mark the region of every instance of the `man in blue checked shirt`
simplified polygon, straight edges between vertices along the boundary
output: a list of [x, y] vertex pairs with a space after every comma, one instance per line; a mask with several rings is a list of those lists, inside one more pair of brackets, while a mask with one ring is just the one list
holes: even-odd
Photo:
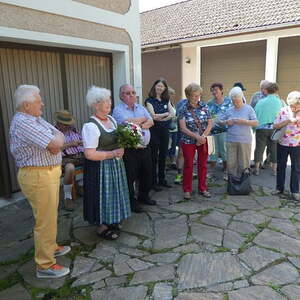
[[[126, 148], [123, 158], [125, 165], [132, 211], [138, 213], [143, 212], [140, 203], [150, 205], [156, 205], [156, 201], [150, 199], [149, 194], [152, 184], [152, 164], [151, 153], [149, 145], [150, 139], [150, 133], [149, 128], [154, 125], [152, 118], [146, 109], [141, 105], [137, 103], [136, 92], [132, 86], [128, 84], [125, 84], [120, 87], [120, 91], [119, 95], [122, 102], [116, 106], [113, 111], [113, 116], [119, 125], [128, 122], [134, 123], [138, 125], [142, 128], [143, 134], [142, 146], [137, 149], [133, 148]], [[139, 179], [138, 199], [135, 198], [135, 192], [134, 185], [137, 181]]]

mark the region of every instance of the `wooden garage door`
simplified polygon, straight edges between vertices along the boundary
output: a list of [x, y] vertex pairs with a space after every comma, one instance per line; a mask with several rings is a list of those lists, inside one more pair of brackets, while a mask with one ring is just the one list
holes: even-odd
[[223, 82], [225, 95], [229, 92], [235, 82], [242, 82], [246, 89], [245, 95], [248, 102], [253, 93], [259, 90], [259, 84], [260, 80], [264, 79], [265, 73], [265, 65], [266, 45], [266, 41], [260, 41], [258, 42], [254, 42], [234, 44], [222, 46], [208, 47], [202, 48], [201, 57], [201, 83], [204, 90], [204, 100], [208, 100], [211, 96], [209, 90], [211, 84], [215, 82]]
[[0, 161], [1, 165], [0, 172], [0, 196], [6, 195], [19, 189], [16, 176], [17, 172], [14, 161], [9, 151], [8, 140], [8, 133], [11, 120], [15, 112], [15, 107], [13, 98], [13, 94], [17, 86], [21, 84], [31, 84], [36, 85], [40, 88], [42, 98], [45, 104], [44, 114], [44, 118], [51, 123], [55, 123], [53, 117], [55, 111], [62, 109], [69, 109], [75, 117], [77, 121], [77, 127], [80, 131], [83, 123], [87, 121], [89, 114], [85, 100], [85, 95], [88, 87], [93, 84], [110, 89], [112, 88], [111, 69], [112, 63], [111, 58], [111, 54], [43, 47], [41, 47], [3, 43], [0, 47], [0, 134], [1, 141], [0, 146]]
[[109, 57], [75, 54], [65, 54], [66, 78], [69, 110], [76, 116], [77, 128], [82, 128], [83, 123], [87, 121], [91, 113], [86, 104], [85, 96], [89, 87], [93, 85], [110, 89], [112, 89], [111, 70], [111, 59]]
[[300, 36], [297, 37], [285, 38], [279, 40], [278, 63], [277, 75], [277, 79], [279, 86], [279, 91], [281, 98], [285, 99], [290, 91], [296, 90], [300, 91]]
[[10, 122], [15, 112], [15, 107], [13, 98], [13, 94], [17, 86], [23, 84], [31, 84], [36, 85], [40, 88], [42, 98], [45, 104], [44, 117], [48, 120], [52, 122], [53, 112], [63, 107], [63, 102], [61, 78], [61, 74], [59, 60], [59, 54], [52, 52], [4, 48], [0, 48], [0, 96], [3, 124], [2, 130], [5, 136], [5, 142], [8, 158], [9, 170], [6, 170], [6, 174], [0, 174], [3, 176], [10, 177], [12, 192], [19, 189], [17, 184], [15, 163], [9, 151], [8, 142], [8, 135]]

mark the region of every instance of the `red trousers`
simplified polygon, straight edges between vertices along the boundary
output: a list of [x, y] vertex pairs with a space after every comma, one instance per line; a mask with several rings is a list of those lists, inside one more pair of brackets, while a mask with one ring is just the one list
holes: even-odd
[[198, 191], [202, 192], [207, 190], [206, 178], [207, 172], [208, 148], [207, 142], [197, 147], [196, 144], [187, 144], [183, 143], [181, 144], [183, 152], [184, 159], [183, 180], [183, 192], [192, 192], [193, 169], [193, 165], [195, 153], [196, 149], [198, 154], [197, 159], [198, 183]]

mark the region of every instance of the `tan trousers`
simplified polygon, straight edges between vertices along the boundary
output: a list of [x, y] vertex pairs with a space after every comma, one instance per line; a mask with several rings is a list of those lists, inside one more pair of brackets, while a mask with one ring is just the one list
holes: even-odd
[[236, 176], [240, 176], [245, 169], [250, 167], [251, 151], [251, 144], [248, 144], [236, 142], [228, 142], [227, 145], [227, 166], [228, 174], [231, 174]]
[[22, 190], [32, 208], [35, 221], [34, 233], [35, 255], [35, 263], [41, 268], [46, 269], [57, 262], [54, 255], [54, 253], [58, 246], [56, 242], [57, 228], [57, 219], [59, 199], [59, 193], [61, 170], [61, 166], [53, 166], [51, 167], [27, 167], [19, 169], [18, 176], [18, 180]]

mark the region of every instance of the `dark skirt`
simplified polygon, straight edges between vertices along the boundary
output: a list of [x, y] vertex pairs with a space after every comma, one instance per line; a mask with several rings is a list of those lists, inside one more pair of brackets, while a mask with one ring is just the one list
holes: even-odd
[[95, 225], [120, 223], [124, 219], [130, 217], [131, 212], [126, 174], [124, 164], [122, 159], [114, 159], [116, 158], [102, 161], [97, 161], [85, 160], [84, 169], [84, 219], [90, 223]]

